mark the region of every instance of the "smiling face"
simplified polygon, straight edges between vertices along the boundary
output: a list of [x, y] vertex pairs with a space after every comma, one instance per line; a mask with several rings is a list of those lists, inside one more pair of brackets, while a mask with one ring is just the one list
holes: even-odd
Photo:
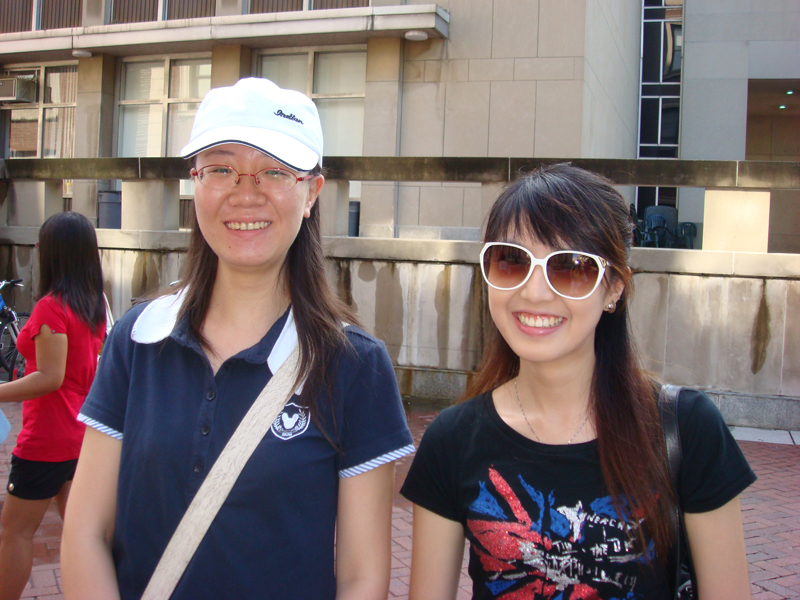
[[[229, 190], [214, 190], [196, 181], [194, 202], [199, 226], [204, 238], [219, 259], [219, 268], [245, 272], [279, 270], [284, 263], [288, 250], [296, 238], [304, 218], [308, 217], [325, 180], [321, 175], [299, 183], [284, 193], [266, 192], [257, 186], [253, 177], [242, 176], [237, 184]], [[232, 143], [213, 147], [198, 154], [196, 161], [196, 169], [215, 163], [230, 166], [240, 173], [256, 173], [262, 169], [287, 167], [258, 150], [244, 145]]]
[[[595, 329], [607, 305], [620, 299], [624, 285], [622, 281], [611, 278], [610, 271], [606, 271], [605, 279], [589, 297], [579, 300], [572, 300], [557, 295], [547, 284], [542, 268], [537, 266], [528, 281], [518, 289], [507, 291], [488, 288], [489, 309], [493, 320], [499, 332], [522, 362], [542, 364], [547, 363], [559, 363], [569, 365], [571, 361], [594, 361], [594, 341]], [[540, 259], [561, 248], [554, 248], [542, 243], [529, 234], [524, 235], [512, 234], [505, 240], [525, 247]]]

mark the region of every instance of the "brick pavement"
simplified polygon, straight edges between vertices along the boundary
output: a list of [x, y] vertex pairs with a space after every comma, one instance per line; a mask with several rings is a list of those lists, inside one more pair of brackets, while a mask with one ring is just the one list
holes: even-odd
[[[747, 548], [753, 600], [779, 600], [800, 599], [800, 446], [750, 442], [740, 442], [741, 447], [760, 479], [742, 495], [742, 512]], [[52, 506], [35, 537], [33, 570], [31, 580], [22, 597], [58, 600], [63, 599], [59, 564], [60, 520]], [[407, 599], [411, 550], [412, 515], [410, 503], [397, 494], [412, 458], [406, 457], [398, 463], [393, 514], [392, 573], [389, 598]], [[5, 500], [5, 486], [9, 468], [10, 456], [21, 422], [21, 408], [15, 404], [3, 404], [3, 410], [12, 424], [12, 432], [5, 444], [0, 446], [0, 504]], [[416, 409], [409, 414], [409, 422], [417, 442], [425, 428], [437, 413], [435, 409]], [[470, 599], [470, 583], [464, 567], [458, 600]]]

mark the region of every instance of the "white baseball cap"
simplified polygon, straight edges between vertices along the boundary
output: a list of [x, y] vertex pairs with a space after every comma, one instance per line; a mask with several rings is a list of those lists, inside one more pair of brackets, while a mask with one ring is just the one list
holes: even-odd
[[258, 149], [296, 171], [309, 171], [322, 164], [323, 138], [319, 115], [315, 104], [305, 95], [299, 92], [280, 88], [270, 80], [259, 78], [240, 79], [234, 86], [211, 89], [206, 95], [196, 113], [189, 142], [181, 151], [181, 156], [189, 158], [206, 149], [225, 143], [239, 143]]

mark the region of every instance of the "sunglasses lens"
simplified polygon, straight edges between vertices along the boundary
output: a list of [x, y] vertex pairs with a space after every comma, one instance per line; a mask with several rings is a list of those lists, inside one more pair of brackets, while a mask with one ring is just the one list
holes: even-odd
[[483, 264], [483, 271], [488, 283], [498, 288], [509, 289], [516, 287], [525, 280], [531, 267], [530, 256], [523, 250], [512, 246], [502, 245], [496, 245], [488, 248], [484, 255]]
[[572, 298], [583, 298], [592, 292], [598, 280], [600, 270], [600, 266], [594, 257], [579, 252], [569, 252], [551, 256], [547, 262], [547, 276], [553, 288], [564, 296]]

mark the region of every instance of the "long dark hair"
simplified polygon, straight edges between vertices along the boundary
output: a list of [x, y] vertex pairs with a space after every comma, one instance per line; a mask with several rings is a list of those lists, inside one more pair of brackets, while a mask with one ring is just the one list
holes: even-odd
[[[330, 391], [334, 370], [329, 367], [339, 351], [350, 346], [342, 327], [344, 323], [358, 325], [358, 320], [346, 304], [336, 296], [328, 282], [321, 239], [319, 197], [312, 207], [308, 218], [303, 219], [298, 235], [290, 247], [281, 272], [287, 283], [300, 346], [301, 360], [296, 384], [305, 381], [300, 400], [308, 407], [313, 419], [319, 425], [318, 393], [323, 385]], [[179, 287], [188, 291], [179, 315], [187, 317], [191, 331], [204, 346], [208, 343], [202, 334], [202, 328], [209, 306], [217, 270], [218, 258], [204, 238], [194, 211], [186, 264], [186, 272]], [[311, 173], [320, 174], [322, 170], [318, 167]]]
[[95, 229], [89, 220], [80, 213], [69, 211], [50, 216], [42, 225], [39, 232], [39, 280], [38, 297], [41, 298], [48, 294], [54, 295], [67, 305], [76, 316], [94, 330], [105, 322], [106, 312], [103, 296], [103, 278]]
[[[489, 213], [485, 242], [502, 240], [510, 231], [529, 232], [537, 240], [555, 249], [578, 249], [601, 256], [609, 261], [608, 276], [623, 282], [624, 289], [614, 313], [604, 312], [596, 328], [594, 346], [596, 361], [591, 387], [590, 406], [594, 409], [600, 463], [604, 481], [619, 514], [630, 515], [639, 547], [644, 552], [650, 538], [654, 542], [657, 556], [666, 561], [671, 543], [670, 508], [674, 499], [668, 475], [663, 438], [656, 400], [655, 380], [641, 368], [630, 330], [628, 303], [632, 290], [632, 279], [627, 265], [632, 241], [632, 232], [626, 203], [609, 180], [567, 163], [542, 168], [519, 178], [502, 193]], [[466, 398], [494, 389], [518, 375], [521, 361], [488, 318], [488, 338], [478, 373], [467, 388]], [[637, 526], [639, 516], [645, 516], [647, 532]]]

